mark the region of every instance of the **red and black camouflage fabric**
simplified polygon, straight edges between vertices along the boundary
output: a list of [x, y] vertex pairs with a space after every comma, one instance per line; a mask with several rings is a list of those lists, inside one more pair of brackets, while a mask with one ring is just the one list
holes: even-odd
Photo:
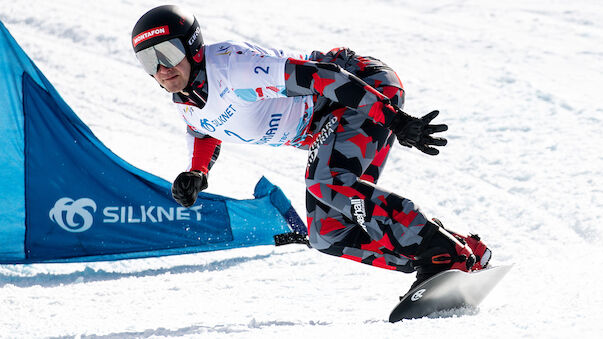
[[290, 60], [285, 66], [287, 95], [316, 95], [314, 116], [310, 128], [311, 139], [305, 144], [309, 150], [306, 178], [306, 202], [310, 244], [321, 252], [379, 267], [406, 272], [416, 271], [410, 264], [426, 232], [426, 218], [412, 201], [375, 186], [385, 165], [391, 147], [396, 139], [387, 127], [396, 111], [385, 108], [390, 103], [402, 109], [405, 91], [395, 71], [376, 58], [359, 56], [347, 48], [337, 48], [325, 54], [313, 52], [310, 61]]

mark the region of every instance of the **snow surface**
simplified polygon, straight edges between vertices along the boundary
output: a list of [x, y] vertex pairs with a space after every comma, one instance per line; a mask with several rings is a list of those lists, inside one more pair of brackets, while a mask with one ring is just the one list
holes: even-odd
[[[436, 216], [457, 229], [479, 233], [494, 251], [493, 263], [517, 265], [477, 310], [456, 311], [442, 318], [427, 318], [393, 324], [386, 322], [390, 310], [415, 277], [366, 266], [298, 246], [277, 248], [269, 246], [159, 258], [82, 264], [0, 265], [0, 337], [20, 338], [35, 337], [188, 337], [419, 338], [423, 337], [470, 338], [600, 338], [603, 331], [602, 246], [603, 176], [603, 103], [603, 3], [599, 1], [415, 1], [307, 0], [303, 2], [224, 0], [217, 2], [184, 0], [178, 2], [193, 9], [201, 23], [205, 41], [242, 40], [289, 49], [324, 50], [346, 45], [361, 54], [376, 56], [397, 70], [407, 90], [406, 111], [419, 115], [436, 108], [442, 111], [439, 120], [450, 125], [449, 144], [437, 158], [396, 146], [379, 184], [414, 200], [428, 216]], [[0, 19], [82, 119], [109, 148], [134, 165], [170, 180], [186, 166], [183, 123], [170, 102], [170, 98], [141, 70], [130, 49], [130, 31], [137, 18], [160, 1], [1, 0]], [[305, 151], [226, 144], [210, 176], [210, 192], [241, 198], [250, 197], [255, 182], [262, 174], [281, 187], [303, 214]]]

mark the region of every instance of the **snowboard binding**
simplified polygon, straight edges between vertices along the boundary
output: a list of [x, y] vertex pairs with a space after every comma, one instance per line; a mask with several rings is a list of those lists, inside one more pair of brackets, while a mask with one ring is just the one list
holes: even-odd
[[477, 235], [464, 236], [460, 234], [446, 229], [440, 220], [434, 218], [432, 222], [427, 222], [426, 227], [432, 227], [431, 236], [424, 239], [412, 264], [417, 269], [417, 279], [411, 287], [411, 289], [438, 273], [448, 270], [455, 269], [465, 272], [480, 270], [486, 267], [491, 257], [491, 252], [485, 245]]

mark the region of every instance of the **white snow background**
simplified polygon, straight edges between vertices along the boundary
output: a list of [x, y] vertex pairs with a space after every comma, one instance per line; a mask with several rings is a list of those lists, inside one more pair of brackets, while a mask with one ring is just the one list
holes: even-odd
[[[479, 233], [493, 251], [493, 264], [517, 264], [478, 309], [454, 312], [447, 317], [422, 319], [391, 324], [386, 321], [390, 310], [413, 281], [415, 276], [370, 267], [295, 245], [278, 248], [267, 246], [179, 256], [111, 262], [71, 264], [0, 265], [0, 338], [60, 337], [119, 338], [207, 337], [212, 338], [519, 338], [600, 338], [603, 332], [603, 258], [601, 225], [603, 210], [603, 103], [603, 2], [594, 0], [474, 1], [346, 0], [262, 1], [227, 0], [211, 1], [178, 1], [193, 10], [201, 24], [205, 41], [242, 40], [281, 48], [325, 51], [344, 45], [363, 55], [375, 56], [395, 68], [406, 88], [406, 111], [419, 116], [436, 108], [442, 112], [437, 120], [449, 124], [449, 143], [437, 158], [398, 146], [392, 151], [380, 185], [415, 201], [429, 217], [437, 216], [452, 228]], [[171, 181], [186, 165], [183, 122], [170, 102], [170, 97], [140, 68], [131, 50], [130, 31], [139, 16], [162, 1], [0, 0], [0, 19], [84, 122], [113, 151], [132, 164]], [[250, 198], [255, 183], [263, 174], [284, 190], [300, 214], [304, 213], [304, 169], [307, 153], [295, 149], [223, 144], [221, 156], [211, 173], [209, 192], [240, 198]]]

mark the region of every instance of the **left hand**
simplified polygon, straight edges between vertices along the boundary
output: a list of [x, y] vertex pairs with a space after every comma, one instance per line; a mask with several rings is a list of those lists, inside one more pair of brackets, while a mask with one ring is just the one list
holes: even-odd
[[189, 172], [181, 172], [174, 181], [172, 187], [172, 196], [181, 206], [186, 207], [193, 206], [199, 193], [208, 187], [207, 175], [205, 173], [198, 171], [191, 171]]
[[430, 123], [440, 112], [435, 110], [420, 118], [413, 117], [398, 109], [397, 113], [389, 127], [396, 136], [400, 144], [407, 147], [414, 147], [426, 154], [433, 155], [439, 154], [439, 150], [431, 146], [445, 146], [447, 142], [446, 138], [436, 137], [432, 137], [432, 134], [445, 131], [449, 128], [444, 124], [431, 125]]

